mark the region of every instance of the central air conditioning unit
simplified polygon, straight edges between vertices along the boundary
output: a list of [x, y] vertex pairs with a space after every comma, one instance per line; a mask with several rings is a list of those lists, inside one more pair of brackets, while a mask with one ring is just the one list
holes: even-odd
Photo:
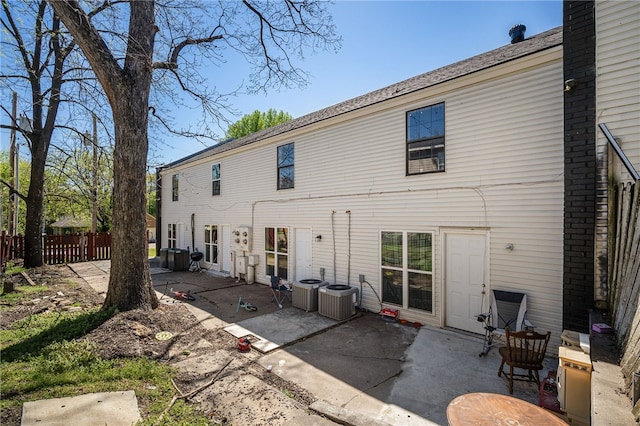
[[303, 279], [292, 284], [292, 306], [309, 312], [318, 310], [318, 289], [329, 285], [329, 282], [316, 279]]
[[354, 315], [358, 297], [358, 289], [347, 285], [342, 285], [335, 284], [323, 287], [318, 289], [318, 314], [340, 321], [347, 319]]

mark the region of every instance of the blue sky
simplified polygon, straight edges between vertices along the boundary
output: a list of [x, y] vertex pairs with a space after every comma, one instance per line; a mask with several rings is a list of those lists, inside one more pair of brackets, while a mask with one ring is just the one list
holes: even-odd
[[[526, 35], [531, 36], [562, 25], [562, 1], [512, 1], [337, 1], [331, 8], [338, 33], [343, 37], [342, 49], [337, 53], [322, 52], [307, 58], [300, 66], [310, 73], [310, 84], [304, 89], [272, 91], [265, 95], [241, 96], [230, 100], [241, 116], [257, 109], [263, 111], [272, 108], [285, 111], [296, 117], [318, 110], [417, 75], [510, 43], [508, 31], [515, 24], [524, 24], [527, 28]], [[200, 142], [168, 139], [163, 144], [161, 162], [171, 162], [205, 148]], [[238, 68], [231, 66], [215, 70], [217, 81], [226, 79], [232, 87], [240, 83], [243, 77], [238, 75]], [[189, 116], [179, 117], [183, 120], [189, 120]]]
[[[230, 119], [234, 121], [255, 110], [265, 111], [270, 108], [285, 111], [296, 117], [321, 109], [403, 80], [510, 43], [508, 32], [513, 25], [521, 23], [527, 26], [527, 37], [562, 25], [562, 0], [524, 1], [519, 0], [487, 1], [351, 1], [337, 0], [330, 8], [339, 34], [343, 37], [342, 47], [338, 53], [319, 52], [315, 55], [309, 55], [298, 65], [310, 74], [308, 87], [301, 89], [271, 91], [266, 95], [246, 95], [234, 97], [229, 100], [239, 115]], [[200, 141], [165, 136], [164, 141], [150, 140], [150, 170], [161, 164], [174, 161], [206, 148]], [[246, 64], [231, 60], [223, 66], [211, 70], [211, 81], [223, 91], [232, 91], [248, 79], [249, 70]], [[171, 112], [179, 127], [186, 128], [197, 123], [200, 114], [192, 110]], [[2, 150], [9, 150], [8, 132], [1, 131]], [[21, 156], [28, 156], [26, 148], [21, 148]], [[10, 99], [3, 99], [3, 104], [10, 105]], [[220, 135], [224, 135], [225, 127], [218, 130]]]

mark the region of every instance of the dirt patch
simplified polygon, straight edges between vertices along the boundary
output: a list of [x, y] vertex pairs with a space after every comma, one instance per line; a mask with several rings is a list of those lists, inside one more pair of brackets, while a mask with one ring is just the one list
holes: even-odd
[[[131, 311], [118, 313], [82, 338], [96, 343], [101, 357], [107, 359], [126, 357], [145, 357], [162, 361], [179, 367], [179, 373], [174, 381], [179, 391], [185, 394], [206, 384], [228, 362], [215, 384], [215, 395], [237, 392], [238, 381], [244, 382], [242, 393], [254, 399], [256, 411], [252, 411], [252, 424], [289, 424], [291, 419], [282, 414], [276, 422], [272, 413], [257, 414], [264, 411], [265, 389], [277, 396], [270, 399], [283, 407], [280, 411], [278, 406], [270, 408], [275, 412], [291, 412], [294, 403], [294, 409], [304, 412], [314, 400], [313, 396], [297, 385], [268, 372], [254, 361], [257, 355], [253, 353], [244, 354], [238, 351], [238, 340], [220, 328], [212, 330], [203, 327], [182, 303], [164, 304], [154, 311]], [[14, 322], [32, 315], [48, 311], [79, 310], [91, 309], [102, 304], [102, 298], [83, 280], [79, 278], [67, 266], [48, 266], [27, 272], [33, 282], [47, 287], [31, 299], [19, 304], [2, 306], [0, 328], [7, 328]], [[207, 397], [204, 389], [190, 401], [200, 404], [200, 408], [217, 424], [239, 424], [248, 419], [238, 416], [246, 415], [247, 410], [238, 414], [233, 407], [221, 406]], [[0, 421], [4, 425], [20, 425], [21, 409], [3, 411]], [[16, 278], [16, 287], [31, 285], [27, 281]], [[146, 412], [145, 401], [139, 401], [141, 412]]]
[[[176, 352], [183, 352], [187, 355], [189, 350], [193, 350], [206, 331], [196, 320], [183, 304], [175, 305], [162, 305], [154, 311], [144, 311], [136, 310], [119, 313], [114, 316], [88, 334], [83, 338], [97, 344], [99, 353], [102, 358], [107, 359], [126, 357], [147, 357], [156, 359], [169, 360], [177, 356]], [[229, 340], [224, 341], [223, 336], [213, 336], [215, 346], [230, 344]]]
[[44, 288], [34, 294], [30, 300], [16, 305], [4, 301], [0, 302], [2, 313], [0, 317], [0, 329], [5, 329], [15, 322], [34, 314], [55, 311], [91, 309], [102, 304], [102, 299], [86, 282], [78, 279], [75, 273], [65, 266], [45, 266], [27, 271], [27, 275], [31, 281], [30, 283], [21, 273], [10, 276], [4, 279], [12, 281], [16, 290], [33, 288], [31, 282]]

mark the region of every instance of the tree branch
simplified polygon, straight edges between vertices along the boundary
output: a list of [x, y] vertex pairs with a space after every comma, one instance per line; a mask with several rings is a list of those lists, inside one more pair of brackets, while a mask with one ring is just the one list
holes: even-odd
[[186, 394], [183, 394], [177, 387], [173, 381], [172, 382], [176, 388], [180, 395], [174, 396], [168, 405], [163, 411], [158, 418], [154, 424], [154, 426], [160, 425], [164, 417], [178, 399], [188, 399], [202, 390], [210, 386], [215, 382], [222, 372], [233, 360], [233, 359], [227, 362], [215, 375], [213, 378], [203, 385], [193, 390]]
[[177, 64], [178, 57], [181, 52], [186, 46], [210, 43], [225, 38], [221, 35], [213, 35], [213, 34], [208, 37], [202, 38], [196, 38], [196, 39], [188, 37], [177, 45], [176, 47], [172, 49], [169, 60], [161, 62], [153, 62], [153, 68], [158, 69], [165, 69], [174, 70], [178, 68], [178, 62]]
[[196, 133], [188, 131], [179, 131], [175, 130], [160, 116], [156, 112], [156, 108], [150, 106], [149, 110], [152, 116], [156, 118], [165, 129], [170, 133], [178, 136], [200, 138], [207, 139], [211, 139], [211, 136], [203, 133]]
[[47, 0], [64, 23], [67, 28], [73, 33], [79, 35], [75, 39], [76, 43], [80, 46], [90, 63], [98, 64], [102, 65], [98, 67], [93, 67], [94, 72], [112, 103], [114, 105], [117, 101], [114, 86], [119, 83], [124, 85], [123, 81], [115, 82], [112, 80], [115, 78], [123, 79], [122, 73], [122, 69], [116, 60], [105, 42], [91, 22], [88, 15], [84, 12], [77, 0], [58, 1], [54, 0]]
[[23, 38], [17, 26], [16, 25], [10, 10], [8, 4], [7, 0], [2, 0], [2, 6], [9, 22], [9, 26], [2, 20], [3, 25], [11, 35], [17, 42], [17, 47], [20, 52], [22, 59], [26, 69], [31, 69], [31, 62], [29, 59], [28, 55]]
[[26, 202], [26, 196], [21, 193], [14, 188], [13, 185], [7, 182], [3, 179], [0, 179], [0, 183], [1, 183], [6, 186], [9, 190], [9, 195], [17, 194], [19, 198]]

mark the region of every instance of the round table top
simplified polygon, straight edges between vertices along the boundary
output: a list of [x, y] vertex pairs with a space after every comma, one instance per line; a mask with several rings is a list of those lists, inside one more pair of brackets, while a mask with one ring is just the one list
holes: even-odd
[[459, 396], [450, 402], [447, 408], [447, 419], [450, 426], [465, 425], [511, 425], [529, 425], [533, 426], [544, 425], [568, 425], [564, 421], [550, 412], [538, 406], [516, 398], [500, 394], [486, 393], [471, 393]]

